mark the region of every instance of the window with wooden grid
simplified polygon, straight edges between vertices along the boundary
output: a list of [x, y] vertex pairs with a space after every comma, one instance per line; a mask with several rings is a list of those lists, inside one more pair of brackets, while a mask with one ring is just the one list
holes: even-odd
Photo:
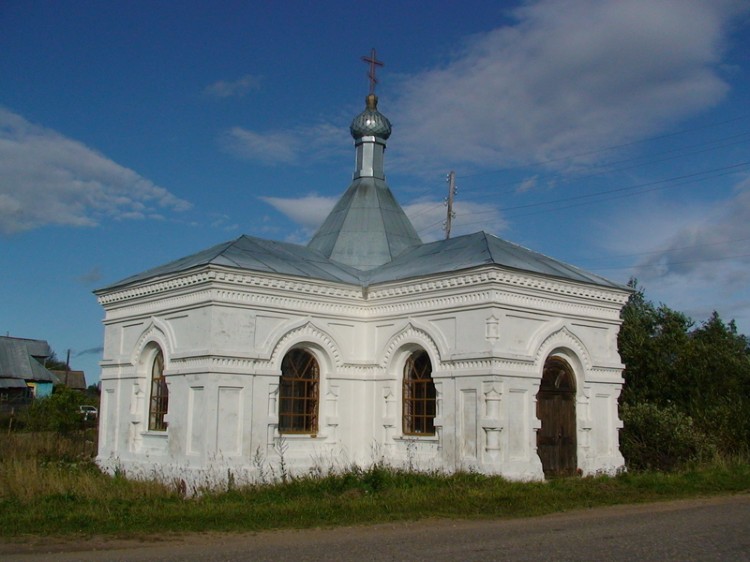
[[164, 357], [160, 348], [154, 358], [151, 371], [151, 390], [149, 406], [149, 424], [148, 429], [151, 431], [166, 431], [168, 424], [165, 422], [164, 417], [168, 410], [168, 403], [169, 395], [164, 372]]
[[436, 414], [436, 389], [432, 377], [432, 367], [428, 354], [423, 351], [416, 351], [407, 360], [404, 368], [403, 391], [403, 433], [407, 435], [435, 435], [434, 421]]
[[316, 434], [318, 430], [318, 417], [319, 369], [318, 362], [310, 352], [300, 349], [295, 349], [287, 353], [282, 362], [282, 374], [280, 379], [279, 402], [279, 433], [287, 433]]

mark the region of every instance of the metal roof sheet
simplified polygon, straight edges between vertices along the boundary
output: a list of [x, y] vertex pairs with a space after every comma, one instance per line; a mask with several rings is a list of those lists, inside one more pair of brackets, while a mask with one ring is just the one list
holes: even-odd
[[51, 356], [52, 352], [47, 342], [43, 340], [34, 340], [2, 336], [0, 340], [0, 376], [4, 379], [10, 379], [42, 381], [54, 381], [53, 375], [37, 361], [34, 357], [45, 358]]
[[485, 265], [497, 265], [509, 269], [539, 274], [579, 282], [621, 289], [627, 288], [594, 274], [484, 232], [472, 234], [425, 244], [404, 253], [392, 261], [371, 272], [366, 278], [367, 284], [373, 284], [468, 269]]
[[17, 388], [27, 388], [27, 385], [24, 379], [18, 378], [12, 377], [14, 378], [6, 378], [0, 377], [0, 389]]
[[245, 270], [348, 283], [359, 283], [358, 272], [347, 266], [333, 262], [314, 250], [299, 245], [262, 239], [243, 235], [235, 240], [216, 245], [208, 249], [148, 270], [122, 280], [96, 291], [97, 293], [143, 281], [186, 271], [208, 265], [220, 265]]
[[353, 181], [307, 246], [312, 249], [337, 262], [342, 263], [363, 271], [373, 269], [386, 263], [410, 248], [420, 246], [422, 242], [408, 218], [394, 197], [385, 181], [374, 177], [362, 177]]
[[578, 282], [624, 290], [630, 290], [625, 286], [611, 281], [605, 278], [484, 232], [472, 234], [420, 245], [407, 250], [388, 263], [367, 271], [360, 271], [332, 260], [304, 246], [244, 236], [128, 278], [96, 291], [100, 293], [144, 281], [182, 272], [212, 264], [252, 271], [272, 273], [325, 281], [333, 281], [364, 286], [409, 279], [490, 265]]

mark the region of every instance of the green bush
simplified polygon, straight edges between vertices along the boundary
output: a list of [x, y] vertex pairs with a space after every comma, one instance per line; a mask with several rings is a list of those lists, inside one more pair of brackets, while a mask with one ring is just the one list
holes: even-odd
[[735, 455], [746, 456], [750, 451], [750, 405], [747, 398], [737, 394], [732, 394], [713, 404], [694, 416], [696, 421], [707, 435], [711, 435], [715, 441], [720, 452], [725, 455]]
[[51, 431], [59, 433], [67, 433], [72, 431], [79, 430], [83, 427], [83, 419], [78, 408], [83, 402], [83, 396], [75, 391], [62, 387], [48, 397], [38, 399], [33, 402], [26, 413], [25, 425], [27, 430], [36, 431]]
[[621, 450], [626, 460], [627, 466], [632, 469], [651, 469], [665, 471], [673, 470], [691, 462], [698, 462], [711, 459], [716, 455], [716, 447], [695, 424], [692, 418], [681, 411], [674, 405], [660, 406], [647, 402], [630, 405], [623, 405], [621, 411], [624, 427], [621, 433]]

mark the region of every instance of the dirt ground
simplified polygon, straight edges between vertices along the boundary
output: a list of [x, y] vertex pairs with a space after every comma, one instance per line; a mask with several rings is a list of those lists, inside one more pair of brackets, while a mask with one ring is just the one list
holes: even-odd
[[750, 560], [750, 493], [740, 495], [592, 509], [525, 519], [463, 521], [439, 520], [320, 529], [234, 534], [210, 533], [128, 538], [91, 537], [80, 538], [29, 537], [0, 543], [0, 558], [5, 562], [22, 561], [117, 560], [135, 561], [290, 560], [495, 560], [701, 560]]

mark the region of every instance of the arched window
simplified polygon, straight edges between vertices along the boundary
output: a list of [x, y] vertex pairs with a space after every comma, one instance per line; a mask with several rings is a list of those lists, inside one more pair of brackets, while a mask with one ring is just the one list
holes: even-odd
[[164, 358], [162, 350], [158, 349], [151, 366], [151, 389], [149, 407], [149, 424], [148, 429], [151, 431], [166, 431], [167, 427], [164, 417], [168, 410], [168, 403], [169, 395], [164, 372]]
[[315, 358], [310, 352], [300, 349], [294, 349], [287, 353], [282, 361], [279, 397], [279, 433], [306, 433], [313, 434], [317, 433], [318, 425], [319, 366]]
[[403, 433], [409, 435], [435, 435], [434, 420], [436, 413], [436, 390], [432, 377], [432, 367], [428, 354], [423, 351], [416, 351], [409, 356], [404, 367], [403, 390]]

